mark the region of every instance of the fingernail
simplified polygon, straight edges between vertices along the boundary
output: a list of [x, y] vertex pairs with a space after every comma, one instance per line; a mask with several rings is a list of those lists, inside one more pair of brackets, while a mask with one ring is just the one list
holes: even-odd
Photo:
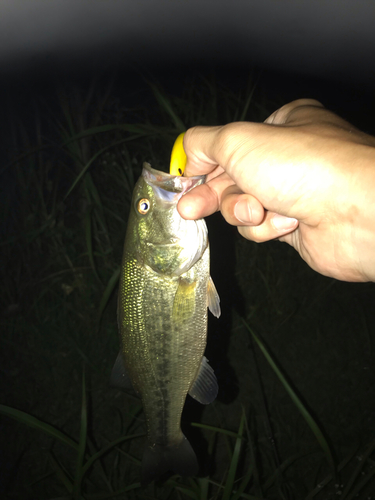
[[237, 219], [241, 222], [247, 224], [252, 223], [252, 213], [251, 208], [246, 200], [239, 200], [236, 204], [234, 208], [234, 214]]
[[298, 220], [294, 218], [290, 218], [277, 214], [275, 214], [271, 220], [272, 223], [276, 230], [283, 231], [290, 229], [292, 229], [297, 226], [298, 222]]

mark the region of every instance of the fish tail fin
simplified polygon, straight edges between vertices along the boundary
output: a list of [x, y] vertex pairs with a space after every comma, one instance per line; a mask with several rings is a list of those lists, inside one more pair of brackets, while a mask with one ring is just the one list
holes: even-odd
[[158, 445], [152, 446], [147, 446], [142, 459], [142, 477], [141, 479], [142, 487], [157, 479], [163, 474], [169, 471], [179, 474], [184, 477], [197, 475], [199, 467], [196, 456], [188, 440], [184, 435], [182, 441], [176, 446], [164, 446]]

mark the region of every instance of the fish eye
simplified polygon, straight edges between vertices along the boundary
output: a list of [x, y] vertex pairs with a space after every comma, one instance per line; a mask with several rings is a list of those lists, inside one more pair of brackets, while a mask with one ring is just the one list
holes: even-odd
[[142, 215], [146, 214], [149, 211], [150, 207], [150, 203], [148, 199], [144, 198], [143, 198], [139, 200], [137, 204], [137, 211]]

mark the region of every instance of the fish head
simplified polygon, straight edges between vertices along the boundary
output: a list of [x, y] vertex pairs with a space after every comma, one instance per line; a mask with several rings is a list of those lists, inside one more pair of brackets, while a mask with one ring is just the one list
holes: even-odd
[[204, 182], [206, 176], [184, 177], [172, 175], [153, 169], [149, 163], [144, 163], [142, 174], [134, 189], [132, 203], [132, 212], [129, 222], [133, 250], [139, 263], [158, 273], [173, 276], [179, 276], [187, 271], [200, 259], [208, 245], [207, 228], [204, 220], [186, 220], [181, 217], [177, 209], [177, 204], [182, 195]]

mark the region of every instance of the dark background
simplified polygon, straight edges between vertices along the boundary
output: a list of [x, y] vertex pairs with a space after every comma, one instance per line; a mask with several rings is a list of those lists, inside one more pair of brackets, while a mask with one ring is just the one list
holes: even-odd
[[375, 70], [375, 8], [372, 0], [320, 0], [309, 2], [296, 0], [220, 1], [135, 0], [117, 1], [57, 0], [53, 2], [5, 0], [0, 5], [0, 77], [4, 98], [7, 90], [14, 90], [20, 99], [36, 86], [40, 92], [66, 78], [84, 79], [92, 75], [117, 73], [124, 91], [139, 85], [132, 73], [145, 75], [149, 72], [163, 76], [167, 81], [175, 82], [178, 74], [182, 80], [195, 71], [206, 74], [215, 69], [218, 76], [236, 83], [240, 74], [247, 74], [255, 67], [263, 70], [260, 84], [273, 93], [279, 93], [286, 100], [305, 96], [321, 98], [327, 106], [331, 106], [351, 116], [361, 115], [364, 120], [370, 121]]

